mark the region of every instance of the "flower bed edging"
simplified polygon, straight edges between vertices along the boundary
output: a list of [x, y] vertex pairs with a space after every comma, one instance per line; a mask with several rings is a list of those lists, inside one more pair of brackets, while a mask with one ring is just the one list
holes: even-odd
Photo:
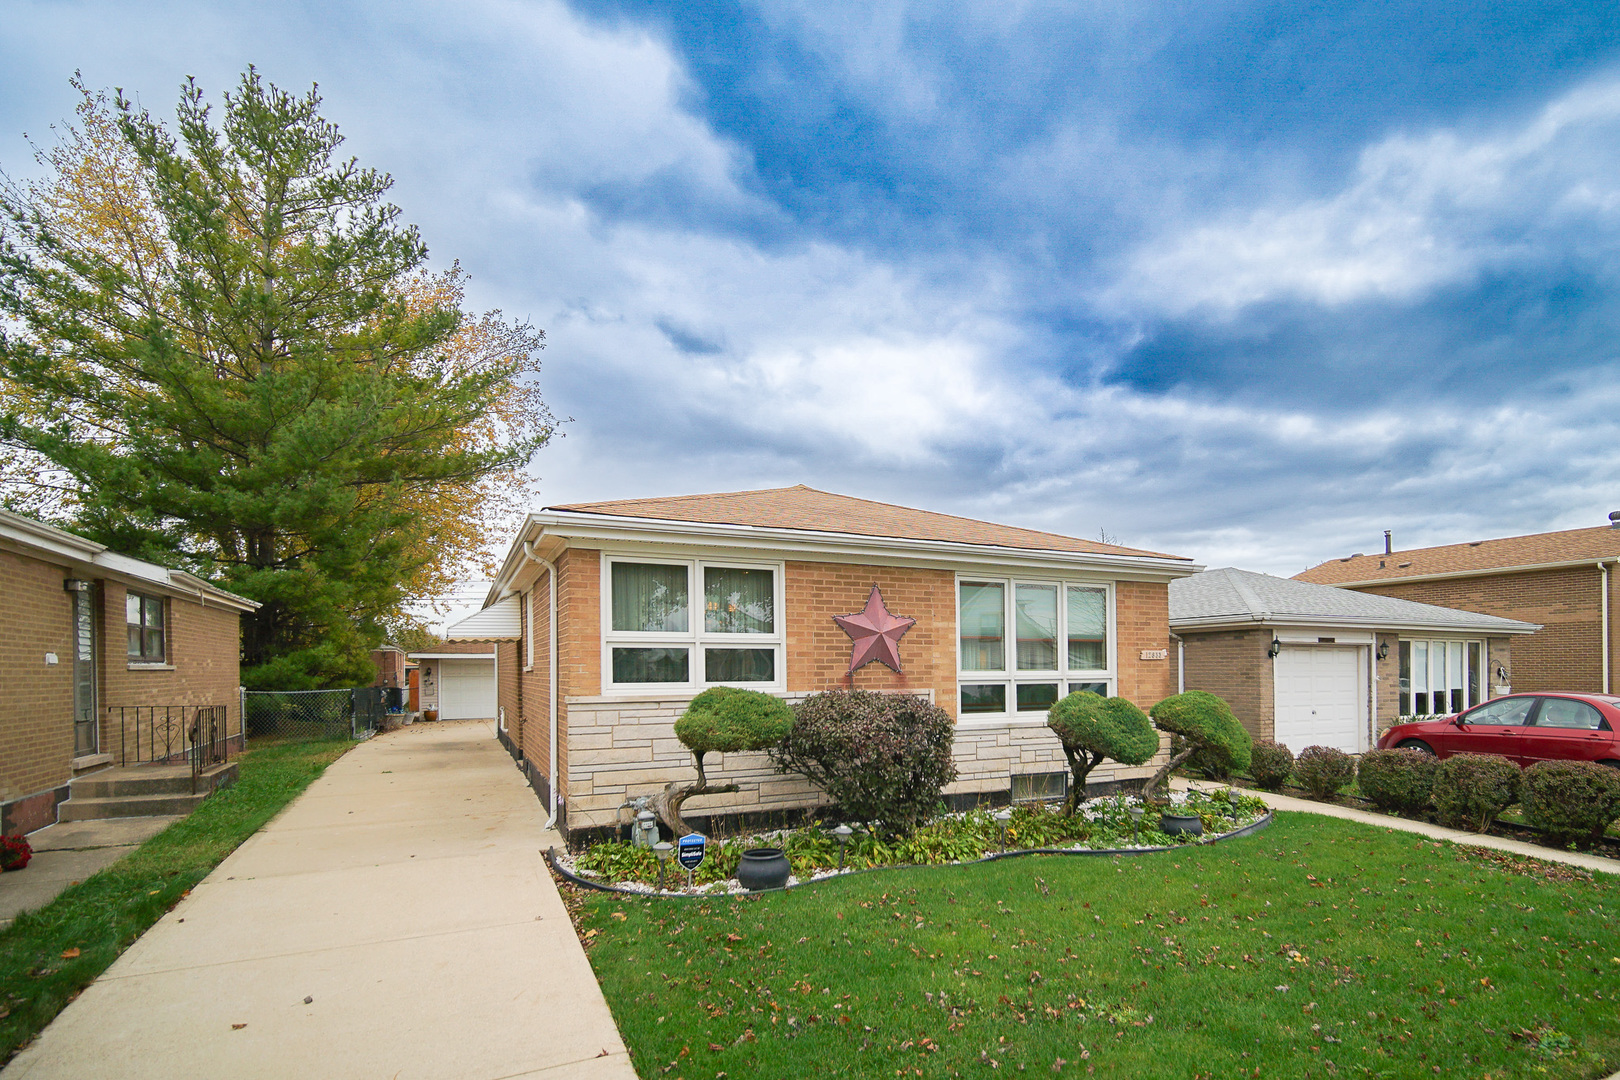
[[646, 898], [697, 900], [756, 895], [814, 885], [833, 878], [880, 871], [935, 868], [939, 865], [968, 866], [1028, 855], [1101, 856], [1134, 856], [1186, 850], [1193, 847], [1211, 845], [1230, 839], [1250, 835], [1267, 827], [1273, 822], [1274, 812], [1268, 810], [1262, 817], [1235, 830], [1184, 844], [1110, 849], [1032, 848], [996, 852], [971, 861], [945, 864], [921, 864], [913, 863], [829, 871], [802, 881], [795, 881], [776, 889], [754, 892], [725, 890], [701, 893], [693, 893], [632, 889], [583, 877], [561, 865], [554, 846], [546, 850], [545, 857], [554, 871], [573, 884], [596, 891]]

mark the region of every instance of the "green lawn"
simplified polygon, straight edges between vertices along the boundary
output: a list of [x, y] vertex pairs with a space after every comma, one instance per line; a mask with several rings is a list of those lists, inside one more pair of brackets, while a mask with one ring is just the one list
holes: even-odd
[[0, 934], [0, 1064], [53, 1020], [57, 1013], [222, 860], [296, 796], [332, 762], [354, 744], [346, 740], [257, 745], [241, 757], [238, 783], [208, 799], [196, 810], [114, 864], [62, 893], [49, 905], [23, 915]]
[[1558, 868], [1549, 880], [1540, 864], [1310, 815], [1281, 814], [1263, 833], [1208, 847], [1137, 858], [1027, 857], [980, 865], [872, 872], [785, 893], [733, 900], [652, 900], [588, 894], [579, 915], [593, 965], [643, 1079], [993, 1076], [1016, 1072], [1089, 1077], [1601, 1077], [1620, 1067], [1620, 945], [1617, 883]]

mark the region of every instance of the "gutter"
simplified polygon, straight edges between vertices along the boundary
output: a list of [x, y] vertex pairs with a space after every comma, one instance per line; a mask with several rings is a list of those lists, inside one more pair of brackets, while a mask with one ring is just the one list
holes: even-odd
[[1507, 619], [1495, 624], [1427, 623], [1368, 618], [1363, 616], [1332, 616], [1310, 617], [1290, 615], [1240, 613], [1231, 615], [1169, 621], [1172, 631], [1185, 633], [1203, 630], [1242, 628], [1254, 626], [1295, 627], [1303, 628], [1332, 626], [1399, 631], [1403, 630], [1501, 635], [1527, 635], [1540, 630], [1542, 625]]

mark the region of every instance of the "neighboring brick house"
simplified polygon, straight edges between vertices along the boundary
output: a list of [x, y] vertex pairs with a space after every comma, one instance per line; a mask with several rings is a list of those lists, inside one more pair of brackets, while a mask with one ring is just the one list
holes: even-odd
[[[135, 724], [151, 722], [151, 707], [174, 707], [176, 716], [204, 705], [227, 708], [225, 739], [241, 746], [239, 701], [240, 615], [259, 606], [188, 574], [118, 554], [88, 540], [7, 511], [0, 511], [0, 693], [6, 716], [0, 723], [0, 834], [28, 832], [54, 822], [74, 776], [134, 758]], [[140, 757], [152, 752], [149, 739]]]
[[[1310, 745], [1331, 746], [1356, 755], [1369, 750], [1380, 733], [1404, 715], [1460, 711], [1492, 696], [1491, 674], [1512, 668], [1512, 649], [1523, 647], [1538, 628], [1535, 624], [1228, 568], [1177, 579], [1170, 584], [1170, 627], [1177, 637], [1177, 667], [1181, 687], [1213, 692], [1227, 701], [1252, 737], [1282, 742], [1296, 753]], [[1424, 672], [1415, 696], [1411, 685], [1414, 666]]]
[[[1620, 529], [1610, 526], [1529, 535], [1329, 560], [1297, 575], [1295, 579], [1537, 623], [1543, 629], [1515, 644], [1513, 662], [1500, 681], [1519, 691], [1612, 692], [1617, 644], [1613, 630], [1615, 566], [1620, 562]], [[1414, 695], [1422, 690], [1414, 685], [1407, 692]]]
[[[750, 686], [793, 700], [838, 686], [929, 696], [957, 721], [955, 796], [1006, 796], [1014, 782], [1039, 784], [1065, 771], [1061, 748], [1044, 724], [1048, 706], [1079, 687], [1125, 696], [1145, 709], [1174, 691], [1169, 654], [1168, 583], [1199, 569], [1183, 558], [798, 488], [551, 507], [529, 517], [519, 532], [481, 611], [449, 636], [495, 638], [503, 738], [567, 830], [611, 825], [629, 800], [692, 777], [690, 756], [673, 736], [672, 725], [693, 695], [709, 684]], [[764, 754], [739, 754], [714, 762], [709, 774], [740, 782], [740, 793], [694, 799], [687, 812], [696, 816], [806, 807], [819, 800], [805, 779], [775, 773]], [[874, 661], [849, 674], [853, 641], [833, 619], [866, 610], [874, 585], [892, 615], [916, 620], [899, 641], [901, 672]], [[1149, 770], [1105, 767], [1092, 775], [1098, 783], [1134, 779]], [[478, 619], [511, 632], [468, 627]]]

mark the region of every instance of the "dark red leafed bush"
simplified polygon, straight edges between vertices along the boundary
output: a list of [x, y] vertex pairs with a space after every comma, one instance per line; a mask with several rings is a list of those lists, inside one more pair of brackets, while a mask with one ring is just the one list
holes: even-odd
[[1454, 828], [1465, 828], [1484, 833], [1501, 812], [1518, 801], [1522, 782], [1520, 768], [1505, 757], [1481, 754], [1458, 754], [1441, 761], [1437, 769], [1431, 797], [1441, 824]]
[[1543, 761], [1533, 765], [1523, 772], [1521, 803], [1526, 820], [1558, 843], [1590, 844], [1620, 817], [1620, 770], [1590, 762], [1568, 761]]
[[957, 777], [952, 752], [954, 725], [948, 713], [920, 696], [834, 690], [812, 695], [795, 707], [795, 724], [771, 755], [780, 771], [802, 773], [819, 786], [846, 814], [855, 819], [878, 822], [891, 833], [908, 833], [939, 810], [942, 789]]
[[1323, 799], [1331, 797], [1354, 778], [1355, 770], [1353, 759], [1337, 748], [1321, 746], [1310, 746], [1301, 751], [1294, 763], [1294, 776], [1312, 797]]
[[20, 870], [27, 866], [32, 856], [32, 849], [26, 838], [20, 835], [0, 836], [0, 871]]
[[1251, 752], [1250, 772], [1257, 785], [1263, 789], [1279, 792], [1293, 774], [1294, 766], [1294, 755], [1286, 745], [1269, 740], [1254, 742]]
[[1361, 794], [1380, 809], [1411, 813], [1424, 810], [1429, 804], [1439, 761], [1432, 755], [1413, 748], [1373, 749], [1362, 757], [1358, 769], [1358, 781]]

